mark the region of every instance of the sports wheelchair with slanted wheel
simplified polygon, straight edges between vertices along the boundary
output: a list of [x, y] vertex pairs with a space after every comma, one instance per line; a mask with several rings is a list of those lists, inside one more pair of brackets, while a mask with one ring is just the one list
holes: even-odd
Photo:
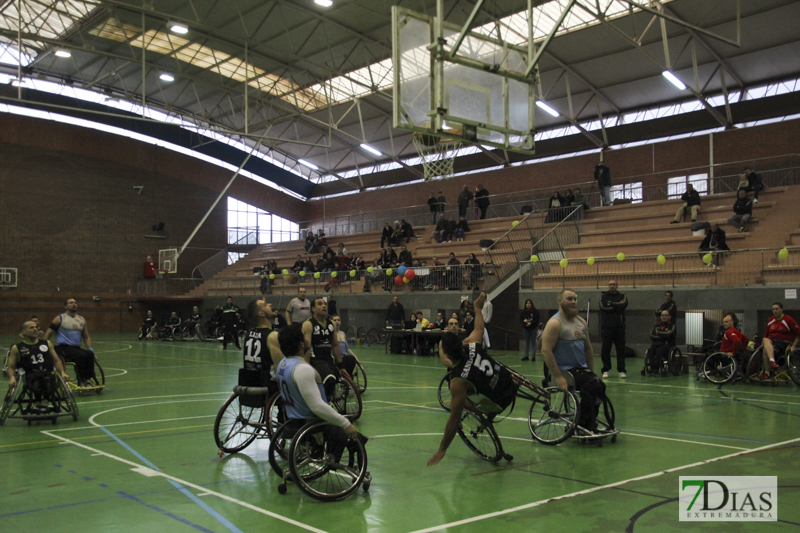
[[793, 382], [800, 387], [800, 350], [791, 351], [790, 345], [785, 348], [783, 355], [776, 354], [775, 359], [778, 366], [772, 369], [767, 378], [764, 376], [763, 351], [763, 344], [753, 352], [748, 361], [747, 372], [747, 378], [751, 383], [755, 383], [775, 385], [782, 383]]
[[367, 469], [367, 456], [364, 444], [366, 439], [357, 438], [348, 440], [342, 429], [320, 419], [311, 419], [310, 421], [290, 420], [279, 427], [271, 440], [268, 455], [272, 470], [283, 480], [278, 487], [279, 494], [287, 493], [287, 482], [292, 481], [305, 493], [319, 501], [337, 501], [346, 498], [361, 486], [365, 492], [370, 488], [371, 476]]
[[[54, 425], [59, 417], [70, 416], [76, 421], [79, 413], [77, 405], [70, 389], [56, 370], [51, 372], [43, 371], [26, 372], [21, 369], [17, 369], [15, 386], [8, 388], [0, 410], [0, 426], [9, 418], [15, 418], [27, 421], [29, 426], [33, 421], [50, 420]], [[6, 375], [8, 355], [6, 353], [6, 361], [3, 368], [3, 375]]]
[[642, 376], [649, 374], [660, 374], [663, 378], [669, 375], [678, 376], [683, 372], [684, 364], [684, 360], [682, 352], [678, 347], [673, 345], [669, 350], [666, 357], [661, 357], [656, 360], [656, 355], [651, 353], [652, 347], [646, 351], [644, 361], [644, 367], [641, 371]]
[[70, 378], [67, 384], [71, 391], [77, 392], [80, 397], [85, 393], [95, 392], [96, 394], [100, 395], [105, 387], [105, 377], [103, 368], [95, 357], [93, 362], [95, 377], [91, 377], [86, 380], [85, 384], [81, 384], [78, 379], [75, 362], [66, 360], [64, 356], [57, 350], [57, 354]]
[[238, 385], [234, 387], [232, 396], [228, 398], [219, 411], [214, 422], [214, 438], [221, 457], [225, 453], [233, 454], [241, 451], [251, 444], [256, 438], [266, 438], [270, 436], [268, 431], [269, 424], [266, 415], [268, 398], [277, 393], [277, 384], [271, 380], [269, 374], [256, 370], [239, 369]]
[[[754, 352], [749, 349], [745, 349], [741, 353], [730, 356], [725, 352], [715, 351], [707, 356], [703, 361], [698, 372], [697, 379], [698, 381], [703, 378], [717, 385], [721, 385], [745, 379], [751, 380], [757, 380], [759, 370], [749, 368], [749, 365], [753, 360], [752, 356]], [[760, 348], [756, 353], [761, 354]]]

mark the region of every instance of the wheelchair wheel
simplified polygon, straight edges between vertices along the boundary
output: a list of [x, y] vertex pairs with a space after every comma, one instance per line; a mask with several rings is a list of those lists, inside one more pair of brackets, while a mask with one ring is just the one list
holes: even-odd
[[353, 370], [351, 377], [352, 380], [358, 390], [361, 395], [366, 391], [367, 385], [367, 376], [365, 372], [363, 367], [360, 362], [356, 362], [356, 365]]
[[377, 342], [382, 345], [386, 343], [388, 338], [388, 334], [384, 331], [378, 331], [377, 334]]
[[[608, 397], [605, 394], [602, 401], [602, 407], [597, 417], [597, 425], [599, 429], [610, 431], [615, 429], [615, 413], [613, 405]], [[616, 441], [616, 436], [612, 437], [612, 442]]]
[[140, 327], [138, 331], [138, 336], [137, 334], [138, 340], [144, 340], [144, 339], [146, 335], [143, 327]]
[[465, 405], [461, 418], [461, 422], [458, 431], [459, 436], [472, 451], [481, 458], [487, 461], [496, 462], [500, 460], [503, 456], [502, 446], [492, 424], [486, 418], [470, 405]]
[[761, 381], [760, 377], [763, 372], [763, 347], [761, 347], [752, 353], [748, 361], [745, 369], [746, 375], [746, 379], [751, 383], [757, 383]]
[[684, 366], [684, 359], [681, 351], [678, 347], [674, 347], [669, 351], [668, 366], [669, 372], [674, 376], [679, 376], [682, 374]]
[[240, 403], [238, 394], [234, 394], [225, 402], [217, 415], [214, 425], [214, 436], [217, 446], [221, 452], [234, 453], [241, 451], [254, 441], [262, 431], [265, 413], [264, 407], [246, 407]]
[[372, 328], [367, 332], [366, 336], [366, 340], [367, 344], [374, 344], [378, 342], [378, 331], [376, 328]]
[[341, 378], [336, 384], [334, 395], [330, 400], [332, 407], [338, 412], [352, 421], [358, 420], [362, 413], [362, 402], [360, 394], [351, 379], [345, 376], [341, 376]]
[[1, 408], [0, 409], [0, 425], [3, 425], [5, 421], [8, 417], [12, 410], [22, 387], [19, 376], [18, 376], [16, 385], [12, 388], [8, 388]]
[[437, 394], [440, 405], [448, 412], [450, 412], [451, 394], [449, 387], [451, 376], [449, 372], [442, 378], [439, 384]]
[[367, 335], [367, 331], [366, 327], [362, 326], [357, 329], [357, 333], [356, 334], [357, 338], [362, 340], [366, 339]]
[[269, 463], [273, 471], [284, 480], [288, 477], [289, 467], [288, 456], [291, 440], [286, 437], [286, 425], [282, 425], [275, 430], [274, 434], [271, 438], [268, 454]]
[[312, 421], [301, 428], [294, 437], [289, 448], [289, 467], [292, 479], [304, 493], [320, 501], [337, 501], [345, 498], [354, 492], [367, 476], [367, 457], [363, 443], [358, 439], [339, 442], [337, 436], [331, 435], [342, 431], [324, 421]]
[[787, 355], [787, 360], [786, 364], [790, 378], [796, 385], [800, 386], [800, 351], [796, 350]]
[[729, 356], [723, 352], [716, 352], [709, 355], [705, 360], [703, 364], [703, 373], [706, 378], [713, 383], [720, 385], [730, 381], [735, 377], [737, 363], [735, 358]]
[[79, 414], [78, 407], [73, 394], [67, 384], [60, 375], [55, 375], [57, 387], [56, 396], [53, 401], [54, 407], [58, 410], [65, 411], [71, 414], [72, 418], [77, 421]]
[[357, 332], [357, 328], [352, 325], [347, 327], [345, 331], [346, 337], [348, 344], [356, 338]]
[[572, 390], [565, 392], [554, 386], [546, 389], [550, 396], [549, 400], [542, 398], [537, 398], [533, 401], [529, 411], [528, 421], [531, 434], [534, 439], [546, 445], [556, 445], [565, 441], [574, 433], [579, 415], [579, 406], [574, 393]]
[[287, 419], [283, 399], [280, 393], [274, 393], [269, 399], [266, 406], [266, 427], [265, 429], [268, 437], [272, 438], [276, 433], [279, 428]]

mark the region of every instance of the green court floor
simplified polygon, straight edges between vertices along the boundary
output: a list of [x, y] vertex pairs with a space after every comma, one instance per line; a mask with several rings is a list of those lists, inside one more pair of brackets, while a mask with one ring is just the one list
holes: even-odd
[[[341, 503], [320, 503], [304, 495], [292, 484], [283, 496], [267, 461], [268, 440], [258, 440], [240, 454], [219, 457], [212, 433], [214, 417], [235, 383], [242, 355], [217, 343], [140, 341], [99, 335], [94, 345], [106, 372], [107, 387], [102, 394], [79, 397], [80, 419], [60, 418], [56, 425], [9, 420], [0, 429], [0, 531], [44, 532], [55, 528], [89, 532], [128, 531], [280, 532], [301, 531], [401, 533], [444, 530], [457, 532], [602, 531], [782, 531], [800, 527], [800, 468], [800, 390], [793, 385], [767, 388], [741, 384], [721, 389], [690, 377], [640, 377], [640, 360], [631, 361], [627, 381], [613, 375], [606, 383], [622, 433], [616, 443], [595, 447], [572, 441], [553, 447], [535, 443], [528, 430], [526, 402], [519, 402], [511, 416], [496, 426], [512, 462], [489, 463], [479, 459], [457, 437], [441, 464], [426, 468], [426, 462], [437, 448], [448, 415], [437, 403], [436, 388], [445, 371], [436, 358], [384, 354], [384, 346], [355, 349], [369, 376], [362, 417], [355, 425], [371, 439], [367, 446], [372, 482], [369, 492], [359, 491]], [[734, 476], [778, 476], [778, 521], [770, 523], [715, 522], [679, 523], [679, 476]], [[517, 353], [497, 354], [498, 359], [540, 382], [542, 364], [521, 363]], [[0, 344], [7, 347], [14, 339], [6, 335]]]

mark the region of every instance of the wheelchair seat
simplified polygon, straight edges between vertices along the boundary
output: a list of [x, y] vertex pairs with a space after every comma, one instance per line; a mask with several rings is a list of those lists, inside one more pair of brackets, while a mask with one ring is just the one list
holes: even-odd
[[[7, 389], [0, 411], [0, 426], [9, 418], [24, 419], [30, 426], [33, 421], [50, 420], [54, 425], [59, 417], [70, 416], [77, 420], [79, 412], [74, 397], [69, 388], [57, 371], [34, 371], [26, 373], [23, 369], [18, 369], [16, 373], [16, 386]], [[7, 368], [8, 352], [4, 368], [4, 375]]]

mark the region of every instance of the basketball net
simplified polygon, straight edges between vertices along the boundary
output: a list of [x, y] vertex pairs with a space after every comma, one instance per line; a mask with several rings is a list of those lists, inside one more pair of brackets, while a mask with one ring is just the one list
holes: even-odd
[[451, 139], [440, 139], [434, 136], [425, 134], [414, 133], [412, 139], [418, 154], [422, 160], [425, 181], [429, 181], [433, 179], [445, 179], [452, 178], [454, 174], [454, 162], [457, 151], [461, 148], [462, 144], [460, 141]]

